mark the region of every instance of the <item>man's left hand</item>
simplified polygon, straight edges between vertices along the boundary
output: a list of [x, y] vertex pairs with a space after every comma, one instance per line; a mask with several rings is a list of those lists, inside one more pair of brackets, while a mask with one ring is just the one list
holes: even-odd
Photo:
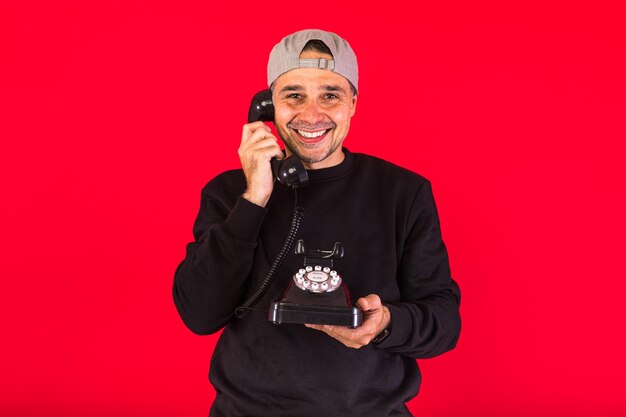
[[363, 312], [363, 322], [361, 326], [354, 329], [342, 326], [311, 324], [305, 324], [306, 327], [322, 331], [341, 342], [348, 347], [357, 349], [369, 344], [372, 340], [390, 324], [391, 316], [388, 308], [382, 304], [380, 297], [376, 294], [372, 294], [357, 300], [357, 304]]

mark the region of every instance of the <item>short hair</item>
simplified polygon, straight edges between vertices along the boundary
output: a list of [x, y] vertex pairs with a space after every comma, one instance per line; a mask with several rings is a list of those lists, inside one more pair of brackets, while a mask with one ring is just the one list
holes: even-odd
[[314, 39], [309, 41], [308, 41], [303, 48], [301, 52], [309, 51], [313, 51], [327, 54], [333, 56], [331, 51], [325, 43], [320, 40]]

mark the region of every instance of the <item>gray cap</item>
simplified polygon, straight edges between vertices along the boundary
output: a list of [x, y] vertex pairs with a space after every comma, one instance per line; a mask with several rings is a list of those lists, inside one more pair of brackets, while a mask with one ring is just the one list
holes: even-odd
[[[318, 68], [333, 71], [345, 77], [354, 87], [358, 92], [358, 67], [356, 55], [346, 40], [333, 33], [315, 29], [310, 29], [297, 32], [287, 36], [274, 46], [270, 54], [268, 64], [268, 87], [281, 75], [296, 68]], [[300, 53], [309, 40], [320, 40], [329, 48], [333, 56], [333, 60], [319, 59], [299, 59]]]

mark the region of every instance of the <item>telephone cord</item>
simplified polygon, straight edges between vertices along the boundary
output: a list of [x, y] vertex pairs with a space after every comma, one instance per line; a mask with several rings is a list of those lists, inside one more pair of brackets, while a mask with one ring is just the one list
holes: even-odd
[[304, 209], [298, 205], [298, 200], [297, 189], [294, 187], [295, 201], [295, 206], [291, 226], [285, 241], [279, 253], [273, 262], [264, 279], [255, 293], [240, 306], [235, 309], [235, 315], [239, 318], [244, 318], [249, 310], [253, 310], [253, 306], [264, 296], [267, 290], [275, 278], [293, 245], [300, 226], [301, 220], [304, 214]]

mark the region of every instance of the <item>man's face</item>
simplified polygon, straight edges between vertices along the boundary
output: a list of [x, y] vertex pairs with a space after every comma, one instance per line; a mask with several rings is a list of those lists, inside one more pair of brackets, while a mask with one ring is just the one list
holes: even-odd
[[[308, 169], [326, 168], [341, 163], [344, 157], [341, 145], [349, 130], [350, 120], [355, 112], [357, 97], [352, 95], [349, 83], [344, 77], [329, 70], [310, 68], [298, 68], [281, 75], [274, 83], [273, 100], [275, 108], [275, 126], [287, 149], [287, 155], [296, 154]], [[321, 58], [332, 59], [331, 55], [307, 50], [301, 54], [299, 58]]]

